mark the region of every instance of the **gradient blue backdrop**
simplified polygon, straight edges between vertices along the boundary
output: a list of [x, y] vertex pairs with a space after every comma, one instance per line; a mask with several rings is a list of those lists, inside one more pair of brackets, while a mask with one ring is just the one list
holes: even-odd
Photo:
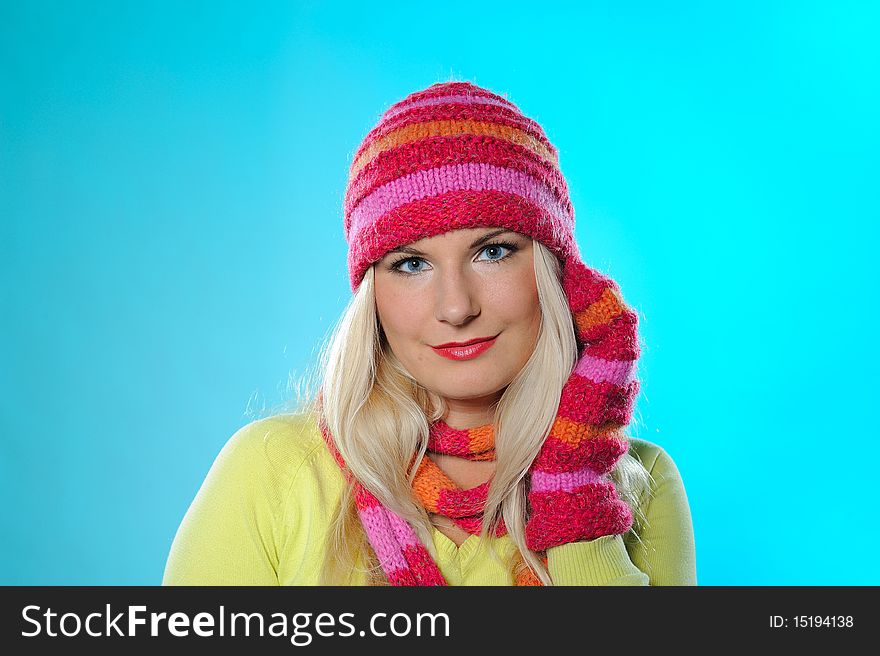
[[436, 81], [467, 79], [505, 95], [542, 124], [558, 149], [577, 213], [577, 236], [586, 261], [615, 278], [640, 316], [645, 343], [635, 434], [663, 445], [680, 467], [694, 516], [700, 584], [880, 584], [876, 552], [877, 430], [871, 420], [878, 356], [876, 325], [880, 80], [877, 14], [858, 2], [719, 3], [573, 3], [570, 8], [538, 9], [535, 3], [496, 2], [423, 9], [406, 2], [362, 3], [21, 2], [0, 8], [0, 457], [0, 582], [7, 584], [158, 584], [178, 524], [220, 448], [238, 427], [281, 407], [349, 297], [340, 210], [350, 157], [386, 106]]

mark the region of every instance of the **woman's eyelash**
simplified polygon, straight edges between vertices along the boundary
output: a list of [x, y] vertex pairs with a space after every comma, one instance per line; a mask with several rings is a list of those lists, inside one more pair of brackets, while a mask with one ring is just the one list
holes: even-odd
[[[510, 252], [498, 259], [492, 260], [487, 260], [487, 262], [494, 263], [498, 263], [506, 260], [516, 252], [520, 248], [516, 245], [509, 242], [495, 242], [486, 245], [480, 249], [480, 253], [490, 248], [497, 247], [502, 247], [507, 248]], [[396, 273], [409, 276], [415, 274], [410, 272], [405, 272], [398, 268], [403, 263], [414, 260], [422, 260], [422, 258], [414, 256], [408, 256], [398, 259], [389, 265], [389, 270]]]

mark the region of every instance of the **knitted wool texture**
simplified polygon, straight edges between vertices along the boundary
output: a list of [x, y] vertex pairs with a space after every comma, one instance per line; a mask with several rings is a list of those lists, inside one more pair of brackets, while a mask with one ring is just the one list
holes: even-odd
[[[356, 291], [367, 269], [393, 248], [457, 229], [500, 226], [529, 236], [545, 245], [563, 264], [562, 284], [573, 318], [580, 358], [563, 388], [555, 421], [529, 472], [529, 516], [526, 526], [526, 544], [546, 562], [546, 549], [566, 543], [625, 533], [633, 523], [631, 509], [617, 494], [610, 472], [629, 447], [623, 428], [629, 423], [639, 386], [635, 373], [639, 350], [636, 315], [624, 302], [617, 283], [582, 263], [574, 236], [574, 213], [556, 151], [541, 127], [505, 98], [469, 82], [436, 83], [390, 106], [354, 154], [344, 202], [344, 230], [349, 245], [348, 264], [352, 291]], [[446, 585], [444, 577], [411, 526], [387, 508], [361, 483], [353, 480], [359, 517], [380, 563], [391, 585]], [[422, 459], [413, 482], [414, 495], [428, 511], [445, 515], [471, 534], [478, 534], [489, 483], [463, 491], [427, 457]], [[495, 459], [492, 424], [465, 430], [452, 429], [441, 420], [431, 426], [428, 450], [475, 459]], [[350, 482], [352, 478], [319, 412], [319, 423], [324, 440]], [[541, 584], [529, 571], [515, 580], [518, 585]]]

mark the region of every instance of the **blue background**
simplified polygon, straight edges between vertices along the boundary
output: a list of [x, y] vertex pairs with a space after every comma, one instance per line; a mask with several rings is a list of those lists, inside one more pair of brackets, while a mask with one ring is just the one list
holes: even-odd
[[0, 582], [7, 584], [158, 584], [176, 528], [223, 443], [244, 423], [282, 409], [349, 297], [341, 208], [350, 157], [386, 106], [437, 81], [467, 79], [506, 96], [542, 125], [559, 152], [577, 213], [577, 237], [586, 262], [617, 279], [629, 304], [639, 309], [645, 346], [634, 434], [664, 446], [681, 470], [693, 512], [700, 584], [879, 584], [874, 401], [878, 353], [876, 326], [880, 56], [878, 17], [859, 2], [629, 3], [578, 3], [551, 9], [530, 3], [488, 2], [472, 7], [386, 2], [376, 11], [368, 3], [40, 2], [3, 3], [0, 12], [0, 466]]

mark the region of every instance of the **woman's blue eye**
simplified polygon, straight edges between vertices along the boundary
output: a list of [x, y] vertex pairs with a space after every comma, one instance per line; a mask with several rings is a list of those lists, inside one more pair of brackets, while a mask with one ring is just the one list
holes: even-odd
[[[398, 267], [414, 262], [421, 262], [423, 261], [419, 258], [409, 258], [400, 262], [400, 265], [396, 265], [393, 267], [399, 271], [401, 271], [402, 270]], [[408, 273], [412, 273], [412, 271], [405, 271]]]
[[[492, 262], [501, 262], [511, 255], [517, 248], [514, 244], [506, 243], [490, 244], [481, 249], [480, 253], [488, 252], [496, 254], [503, 249], [511, 252], [494, 257], [490, 255], [489, 259], [483, 261]], [[424, 259], [417, 257], [408, 257], [397, 261], [390, 266], [391, 270], [398, 273], [405, 274], [411, 274], [417, 273], [423, 269], [418, 268], [414, 270], [407, 268], [402, 268], [411, 263], [423, 263]]]
[[[502, 244], [493, 244], [485, 247], [481, 252], [485, 252], [491, 250], [497, 251], [500, 249], [509, 249], [509, 247]], [[489, 261], [499, 261], [505, 257], [499, 257], [499, 258], [491, 260]]]

